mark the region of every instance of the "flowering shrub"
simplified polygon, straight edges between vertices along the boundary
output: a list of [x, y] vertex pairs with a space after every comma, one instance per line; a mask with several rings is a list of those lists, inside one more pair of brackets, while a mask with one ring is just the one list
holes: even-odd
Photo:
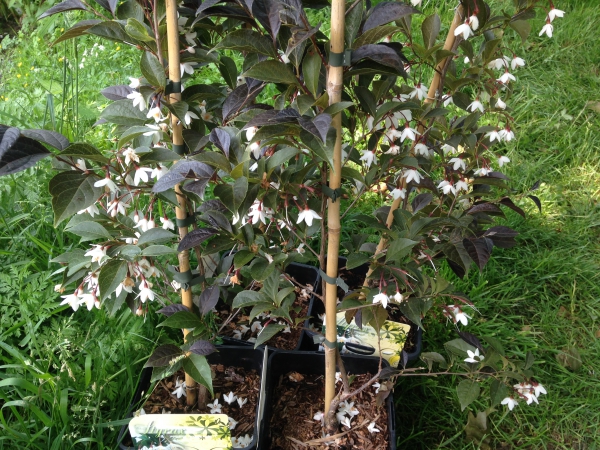
[[[530, 404], [546, 391], [534, 378], [530, 353], [524, 362], [510, 361], [501, 343], [492, 337], [479, 338], [458, 328], [467, 326], [475, 306], [437, 272], [444, 263], [462, 278], [473, 264], [482, 271], [494, 248], [514, 247], [516, 231], [492, 223], [507, 208], [524, 215], [500, 170], [511, 160], [505, 155], [516, 134], [510, 106], [513, 85], [526, 61], [509, 47], [515, 35], [525, 41], [539, 1], [515, 1], [513, 9], [494, 14], [484, 0], [461, 0], [446, 43], [438, 42], [442, 23], [436, 13], [425, 17], [419, 30], [411, 26], [419, 3], [382, 2], [367, 10], [361, 1], [346, 9], [345, 54], [333, 54], [311, 10], [325, 6], [317, 2], [267, 0], [184, 2], [178, 9], [181, 84], [166, 79], [167, 51], [165, 13], [150, 2], [128, 0], [115, 10], [114, 2], [97, 2], [106, 8], [69, 29], [61, 40], [89, 33], [140, 49], [140, 74], [131, 74], [130, 83], [111, 86], [101, 92], [113, 102], [101, 113], [101, 121], [114, 125], [114, 150], [102, 152], [89, 143], [69, 143], [55, 132], [1, 127], [0, 175], [23, 170], [49, 154], [36, 140], [54, 147], [56, 174], [50, 183], [56, 225], [68, 219], [67, 230], [92, 243], [88, 251], [74, 250], [54, 259], [63, 265], [64, 304], [117, 311], [125, 304], [136, 314], [146, 314], [150, 302], [158, 302], [166, 319], [161, 325], [189, 330], [183, 345], [160, 345], [147, 363], [163, 375], [182, 368], [211, 391], [210, 370], [204, 356], [211, 352], [218, 329], [212, 310], [219, 300], [251, 309], [250, 318], [263, 314], [272, 317], [257, 336], [256, 346], [293, 325], [288, 311], [294, 307], [294, 286], [282, 275], [285, 264], [310, 257], [325, 268], [326, 205], [354, 196], [343, 217], [362, 230], [343, 244], [348, 253], [348, 269], [367, 263], [371, 266], [360, 297], [344, 300], [337, 309], [379, 329], [393, 306], [419, 326], [429, 309], [443, 312], [456, 327], [460, 337], [446, 344], [448, 358], [430, 351], [421, 355], [431, 372], [437, 363], [443, 374], [460, 367], [465, 378], [456, 389], [463, 410], [480, 395], [480, 384], [490, 378], [491, 405], [505, 404], [512, 410], [520, 399]], [[375, 186], [392, 201], [368, 215], [352, 212], [357, 201]], [[330, 104], [329, 69], [343, 65], [342, 101]], [[334, 165], [336, 138], [342, 139], [341, 188], [328, 185], [328, 169]], [[68, 0], [48, 10], [45, 15], [73, 9], [91, 10], [77, 0]], [[553, 20], [564, 14], [551, 5], [541, 34], [553, 35]], [[195, 293], [193, 305], [184, 306], [174, 301], [178, 290]], [[180, 270], [191, 250], [194, 270]], [[209, 84], [201, 80], [219, 72], [222, 82]], [[343, 281], [324, 274], [325, 283], [343, 285]], [[539, 207], [540, 201], [528, 191], [515, 198], [527, 196]], [[396, 376], [413, 369], [402, 368], [385, 374]], [[331, 125], [340, 118], [341, 134]], [[255, 281], [261, 283], [260, 291], [250, 289]], [[175, 137], [182, 126], [183, 144]], [[171, 265], [179, 251], [179, 268]]]

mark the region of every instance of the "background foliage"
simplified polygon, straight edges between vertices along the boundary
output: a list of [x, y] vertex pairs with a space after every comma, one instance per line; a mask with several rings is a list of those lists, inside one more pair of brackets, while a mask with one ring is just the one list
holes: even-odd
[[[600, 404], [597, 369], [600, 365], [600, 342], [598, 269], [600, 265], [598, 234], [600, 219], [598, 201], [600, 136], [593, 132], [599, 128], [600, 44], [591, 39], [600, 16], [592, 0], [570, 2], [560, 33], [552, 40], [532, 39], [531, 44], [539, 51], [527, 53], [528, 66], [520, 72], [515, 115], [520, 126], [518, 144], [509, 155], [514, 164], [507, 171], [526, 188], [538, 180], [544, 181], [539, 192], [545, 211], [541, 216], [532, 209], [526, 220], [511, 212], [505, 224], [520, 231], [519, 247], [497, 253], [482, 274], [472, 272], [467, 280], [452, 280], [474, 300], [486, 322], [477, 315], [469, 332], [496, 335], [522, 352], [533, 351], [537, 355], [536, 370], [549, 392], [542, 405], [510, 413], [498, 412], [488, 430], [491, 445], [498, 448], [597, 448]], [[154, 326], [128, 314], [118, 321], [97, 313], [62, 311], [53, 287], [58, 281], [47, 261], [74, 246], [77, 239], [52, 227], [46, 183], [47, 167], [40, 166], [18, 176], [27, 178], [17, 186], [14, 179], [0, 179], [0, 311], [2, 318], [0, 325], [0, 448], [114, 448], [116, 430], [111, 421], [120, 419], [128, 401], [117, 393], [133, 391], [138, 371], [154, 344], [139, 336], [148, 336]], [[403, 378], [396, 389], [400, 448], [467, 448], [462, 427], [465, 420], [455, 401], [456, 380]], [[44, 63], [46, 56], [67, 57], [72, 48], [47, 50], [44, 43], [50, 40], [38, 30], [31, 39], [11, 38], [12, 43], [2, 42], [3, 72], [2, 95], [23, 95], [21, 116], [0, 106], [0, 114], [17, 116], [24, 127], [39, 127], [44, 121], [45, 104], [22, 87], [22, 78], [30, 78], [28, 88], [49, 92], [19, 69], [18, 62]], [[103, 131], [91, 131], [73, 109], [63, 108], [64, 86], [62, 80], [54, 107], [67, 129], [78, 130], [102, 146]], [[453, 336], [442, 316], [427, 322], [426, 345], [436, 346]], [[87, 74], [83, 84], [93, 94], [110, 82]], [[92, 60], [98, 74], [111, 60], [117, 46]], [[77, 102], [95, 110], [103, 99], [81, 96]], [[127, 63], [114, 76], [126, 84]], [[139, 364], [130, 365], [131, 354], [139, 355]], [[64, 74], [51, 73], [58, 85]], [[440, 7], [440, 14], [452, 14], [448, 7]], [[29, 117], [24, 112], [37, 103]], [[14, 55], [30, 58], [19, 62]], [[110, 334], [106, 330], [123, 330]]]

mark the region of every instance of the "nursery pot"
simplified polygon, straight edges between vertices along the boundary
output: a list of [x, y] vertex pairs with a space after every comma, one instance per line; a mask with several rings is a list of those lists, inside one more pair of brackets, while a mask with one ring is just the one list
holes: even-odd
[[[243, 346], [217, 346], [218, 351], [207, 356], [207, 361], [211, 364], [221, 364], [225, 366], [241, 367], [247, 370], [256, 370], [260, 377], [260, 389], [259, 398], [256, 406], [253, 439], [251, 444], [243, 449], [246, 450], [254, 450], [258, 448], [261, 421], [265, 397], [264, 395], [265, 389], [267, 361], [267, 352], [265, 348], [261, 347], [254, 349]], [[131, 417], [134, 411], [144, 406], [140, 402], [145, 393], [147, 393], [151, 387], [152, 368], [143, 368], [138, 385], [132, 401], [127, 412], [127, 417]], [[125, 445], [123, 442], [131, 442], [128, 425], [122, 427], [118, 437], [119, 448], [122, 450], [137, 450], [137, 448]]]
[[[305, 329], [298, 350], [305, 351], [318, 351], [319, 345], [312, 340], [316, 333], [308, 330], [316, 327], [315, 326], [319, 323], [317, 315], [325, 313], [325, 308], [324, 303], [313, 298], [309, 312], [310, 317], [305, 324]], [[422, 328], [417, 328], [414, 340], [414, 348], [411, 352], [407, 352], [408, 360], [409, 363], [418, 360], [422, 347]], [[364, 348], [359, 345], [346, 345], [348, 352], [360, 355], [368, 355], [373, 353], [374, 349]], [[364, 264], [348, 271], [357, 278], [364, 280], [369, 268], [369, 264]], [[346, 257], [339, 257], [338, 262], [338, 267], [346, 267]], [[417, 327], [413, 323], [411, 327]]]
[[[282, 377], [291, 372], [297, 372], [303, 375], [324, 375], [325, 366], [324, 353], [287, 351], [277, 350], [272, 352], [268, 360], [265, 391], [265, 410], [260, 425], [260, 433], [261, 441], [259, 450], [270, 450], [273, 437], [271, 423], [275, 402], [275, 391]], [[374, 374], [378, 373], [379, 358], [348, 355], [344, 355], [342, 359], [347, 373], [351, 375]], [[386, 399], [383, 406], [387, 412], [388, 440], [389, 444], [388, 449], [396, 450], [396, 429], [393, 397], [391, 393]], [[383, 359], [382, 367], [389, 367], [388, 363]], [[322, 409], [323, 405], [318, 404], [315, 408]]]
[[[320, 289], [320, 275], [318, 269], [313, 266], [300, 263], [291, 263], [285, 268], [285, 273], [296, 280], [299, 283], [303, 285], [312, 285], [314, 290]], [[222, 336], [223, 342], [226, 345], [235, 345], [254, 346], [254, 343], [227, 336]], [[303, 330], [294, 349], [295, 350], [299, 350], [303, 340], [304, 340], [304, 332]], [[315, 301], [314, 295], [311, 295], [309, 301], [309, 306], [307, 315], [309, 315]], [[264, 344], [268, 345], [268, 342]]]

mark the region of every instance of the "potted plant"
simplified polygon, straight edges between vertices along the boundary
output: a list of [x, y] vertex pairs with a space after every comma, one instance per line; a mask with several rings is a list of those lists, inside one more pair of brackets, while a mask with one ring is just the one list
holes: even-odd
[[[190, 406], [186, 405], [187, 390], [182, 376], [177, 377], [175, 383], [168, 383], [158, 377], [152, 377], [152, 367], [145, 368], [141, 375], [139, 383], [133, 398], [128, 416], [134, 415], [158, 413], [203, 413], [228, 414], [230, 431], [236, 445], [238, 441], [242, 444], [235, 447], [250, 449], [257, 448], [264, 399], [260, 399], [260, 394], [265, 391], [267, 354], [262, 347], [250, 350], [245, 347], [229, 345], [217, 347], [218, 351], [206, 356], [211, 368], [215, 401], [208, 402], [207, 409], [203, 410], [194, 405]], [[121, 430], [118, 440], [121, 449], [137, 448], [131, 439], [128, 426], [124, 425]]]
[[[320, 278], [318, 271], [315, 267], [300, 263], [291, 263], [285, 267], [284, 279], [279, 282], [279, 290], [269, 289], [269, 282], [273, 283], [279, 280], [278, 274], [274, 273], [263, 283], [256, 283], [253, 279], [245, 286], [238, 286], [229, 292], [230, 302], [221, 302], [215, 307], [223, 319], [219, 331], [225, 343], [230, 343], [234, 345], [258, 345], [265, 344], [276, 348], [288, 350], [297, 350], [301, 345], [303, 330], [299, 325], [305, 322], [314, 301], [313, 290], [319, 286]], [[261, 297], [267, 302], [271, 294], [276, 302], [277, 293], [284, 289], [295, 294], [295, 300], [290, 296], [293, 307], [289, 309], [289, 316], [285, 321], [277, 317], [277, 312], [265, 310], [254, 314], [251, 306], [234, 308], [243, 304], [242, 298], [247, 294], [236, 295], [248, 290], [256, 292], [249, 295]], [[282, 331], [270, 337], [262, 333], [262, 329], [275, 321]], [[242, 284], [242, 278], [240, 274], [237, 278], [240, 285]]]
[[[70, 144], [62, 135], [46, 130], [1, 129], [0, 175], [22, 171], [50, 153], [33, 138], [54, 147], [57, 174], [50, 182], [56, 225], [69, 218], [68, 231], [95, 242], [88, 251], [72, 251], [56, 259], [65, 266], [63, 287], [74, 286], [73, 294], [64, 295], [64, 303], [116, 310], [124, 304], [141, 316], [162, 302], [163, 326], [185, 329], [183, 345], [160, 345], [149, 361], [167, 374], [185, 368], [188, 403], [205, 402], [212, 385], [207, 356], [215, 350], [211, 342], [217, 335], [212, 307], [234, 294], [233, 306], [251, 307], [251, 315], [268, 314], [275, 318], [263, 326], [256, 345], [292, 324], [293, 298], [283, 275], [286, 264], [311, 255], [320, 264], [326, 315], [324, 428], [332, 436], [340, 428], [334, 412], [352, 393], [345, 382], [343, 391], [336, 391], [336, 310], [379, 329], [388, 317], [388, 303], [405, 304], [408, 318], [422, 328], [422, 319], [432, 307], [444, 312], [454, 324], [467, 325], [470, 300], [439, 275], [439, 264], [447, 264], [462, 277], [474, 263], [481, 271], [495, 247], [512, 247], [517, 233], [504, 226], [491, 226], [504, 207], [525, 214], [511, 199], [505, 176], [497, 170], [509, 161], [505, 146], [515, 138], [508, 106], [514, 74], [525, 61], [515, 54], [506, 56], [513, 35], [525, 40], [537, 1], [518, 2], [512, 11], [496, 16], [483, 0], [461, 0], [444, 43], [438, 42], [441, 26], [438, 14], [427, 15], [418, 28], [411, 27], [418, 3], [381, 2], [375, 6], [358, 1], [348, 5], [339, 0], [332, 2], [330, 37], [322, 33], [314, 10], [325, 6], [318, 2], [256, 0], [223, 4], [213, 0], [181, 4], [129, 0], [121, 4], [100, 2], [94, 18], [75, 24], [59, 41], [87, 33], [139, 48], [141, 73], [127, 85], [111, 86], [102, 92], [113, 101], [100, 116], [118, 136], [112, 148], [100, 149], [85, 143]], [[465, 369], [457, 391], [463, 410], [479, 396], [481, 382], [492, 374], [492, 405], [500, 401], [512, 407], [520, 396], [530, 404], [541, 392], [531, 370], [531, 356], [523, 364], [509, 361], [500, 343], [458, 330], [460, 338], [449, 343], [450, 362], [434, 351], [422, 354], [430, 369], [437, 362], [446, 374], [453, 365]], [[338, 261], [343, 220], [362, 225], [344, 244], [350, 265], [370, 264], [360, 296], [337, 305]], [[352, 214], [358, 200], [373, 189], [389, 193], [391, 205], [384, 204], [370, 214]], [[69, 0], [50, 8], [44, 15], [71, 10], [93, 10], [91, 6]], [[551, 3], [544, 32], [552, 35], [552, 21], [560, 15]], [[240, 280], [262, 283], [263, 292], [239, 289]], [[418, 373], [402, 364], [394, 376]], [[539, 207], [539, 200], [528, 191], [516, 197], [529, 196]], [[232, 249], [238, 251], [233, 258], [219, 255]], [[177, 252], [178, 267], [168, 264]], [[220, 80], [206, 83], [204, 73]], [[178, 291], [183, 302], [173, 301]], [[511, 389], [512, 378], [521, 382]]]

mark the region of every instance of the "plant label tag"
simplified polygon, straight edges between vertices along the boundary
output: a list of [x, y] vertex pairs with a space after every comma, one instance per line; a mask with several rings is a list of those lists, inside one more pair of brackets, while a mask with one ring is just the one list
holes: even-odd
[[[337, 337], [338, 343], [343, 344], [349, 353], [372, 356], [379, 356], [377, 334], [374, 328], [365, 324], [360, 329], [354, 320], [349, 324], [346, 322], [345, 312], [341, 312], [336, 315], [337, 329]], [[402, 351], [411, 327], [407, 324], [386, 320], [381, 328], [379, 332], [381, 345], [381, 354], [383, 358], [389, 362], [390, 366], [396, 368], [400, 361]]]
[[224, 414], [148, 414], [135, 417], [129, 422], [129, 430], [135, 448], [169, 448], [185, 450], [205, 450], [232, 449], [232, 443], [228, 420], [228, 416]]

